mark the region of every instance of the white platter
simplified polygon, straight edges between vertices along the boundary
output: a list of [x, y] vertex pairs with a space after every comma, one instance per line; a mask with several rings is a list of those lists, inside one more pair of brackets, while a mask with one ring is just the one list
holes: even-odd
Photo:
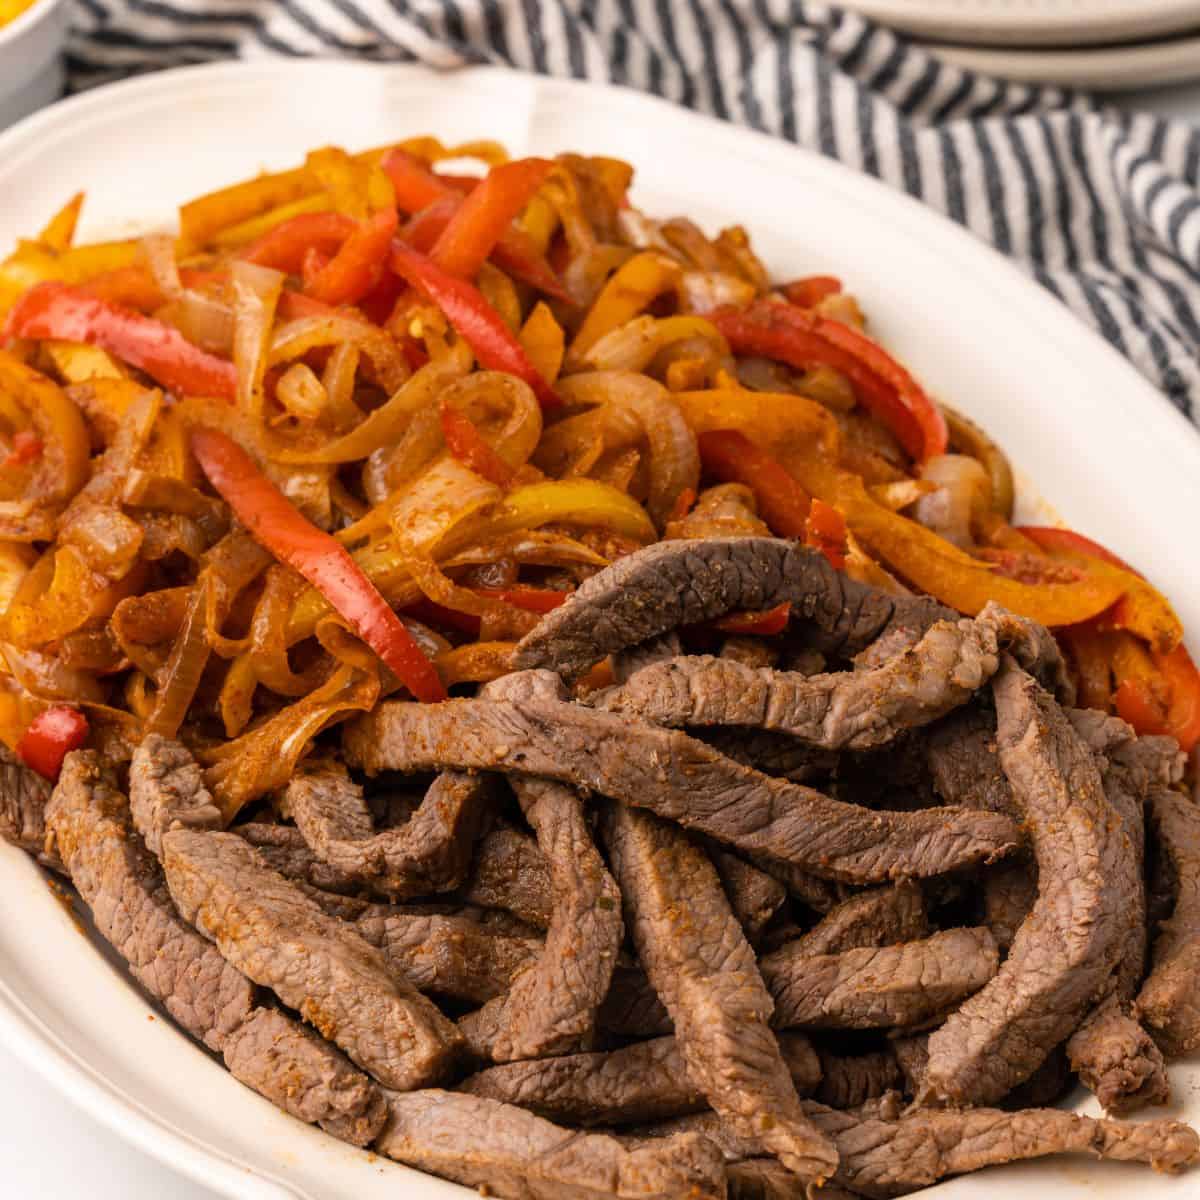
[[[79, 186], [89, 189], [82, 236], [107, 235], [169, 224], [178, 201], [265, 167], [291, 166], [312, 146], [333, 142], [356, 148], [424, 131], [450, 139], [495, 137], [517, 152], [571, 149], [620, 155], [638, 166], [635, 200], [653, 213], [685, 212], [708, 226], [741, 221], [777, 275], [836, 271], [870, 312], [874, 329], [935, 391], [981, 420], [1063, 517], [1131, 558], [1171, 592], [1189, 629], [1200, 629], [1200, 555], [1195, 553], [1194, 520], [1200, 509], [1200, 436], [1128, 364], [1043, 291], [974, 238], [913, 201], [818, 156], [621, 89], [541, 79], [485, 67], [442, 76], [423, 68], [310, 62], [210, 66], [160, 74], [86, 94], [37, 115], [0, 137], [0, 251], [32, 230]], [[0, 1036], [75, 1102], [134, 1143], [233, 1200], [384, 1200], [467, 1196], [466, 1191], [359, 1153], [282, 1115], [240, 1085], [166, 1022], [76, 925], [24, 855], [0, 846]], [[1200, 1187], [1200, 1176], [1171, 1179], [1115, 1164], [1064, 1160], [1013, 1167], [943, 1186], [942, 1197], [997, 1196], [1023, 1185], [1060, 1200], [1115, 1200], [1132, 1187], [1146, 1200], [1180, 1200]], [[1200, 1124], [1200, 1067], [1175, 1066], [1176, 1112]]]
[[1200, 27], [1200, 10], [1194, 0], [840, 0], [841, 5], [891, 26], [929, 38], [978, 45], [1048, 45], [1073, 46], [1159, 37]]

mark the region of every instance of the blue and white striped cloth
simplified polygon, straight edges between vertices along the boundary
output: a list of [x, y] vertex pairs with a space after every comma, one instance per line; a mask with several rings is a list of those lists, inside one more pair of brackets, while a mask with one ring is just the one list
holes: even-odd
[[1182, 124], [1103, 110], [1088, 98], [1056, 89], [1004, 83], [941, 64], [894, 34], [831, 6], [799, 0], [77, 0], [67, 63], [74, 90], [134, 72], [229, 57], [357, 56], [370, 61], [419, 61], [439, 68], [481, 62], [630, 85], [719, 117], [801, 143], [870, 173], [936, 207], [1012, 257], [1134, 362], [1179, 408], [1200, 421], [1200, 132]]

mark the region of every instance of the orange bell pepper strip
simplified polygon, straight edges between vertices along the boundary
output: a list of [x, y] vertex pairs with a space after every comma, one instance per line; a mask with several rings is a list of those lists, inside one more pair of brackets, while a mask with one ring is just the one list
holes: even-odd
[[675, 286], [682, 272], [677, 263], [654, 251], [643, 251], [628, 259], [607, 281], [587, 314], [568, 351], [568, 360], [579, 364], [590, 348], [602, 337], [643, 312], [657, 297]]
[[1145, 639], [1156, 653], [1168, 654], [1181, 642], [1183, 634], [1182, 624], [1168, 600], [1137, 571], [1122, 559], [1091, 539], [1069, 530], [1051, 527], [1021, 526], [1016, 530], [1055, 558], [1089, 561], [1123, 578], [1125, 585], [1124, 593], [1109, 612], [1099, 621], [1099, 627], [1127, 630]]
[[507, 487], [513, 480], [513, 471], [487, 442], [467, 415], [456, 407], [443, 401], [440, 408], [440, 421], [443, 438], [451, 455], [477, 474], [500, 487]]
[[448, 273], [472, 279], [492, 253], [502, 235], [544, 181], [552, 166], [547, 159], [527, 158], [493, 167], [480, 185], [464, 198], [430, 251], [430, 259]]
[[1200, 673], [1186, 648], [1181, 644], [1166, 656], [1152, 655], [1170, 691], [1165, 731], [1175, 737], [1183, 751], [1190, 754], [1200, 740]]
[[395, 208], [384, 208], [379, 210], [358, 225], [346, 239], [331, 260], [303, 290], [312, 298], [330, 305], [353, 304], [367, 294], [379, 280], [387, 263], [398, 221]]
[[825, 275], [804, 277], [782, 284], [779, 289], [791, 304], [804, 308], [813, 308], [822, 300], [843, 290], [842, 281], [836, 277]]
[[426, 257], [399, 243], [393, 243], [390, 260], [392, 268], [410, 284], [440, 308], [455, 329], [471, 348], [480, 364], [486, 368], [512, 374], [529, 385], [537, 397], [544, 411], [561, 407], [561, 400], [530, 360], [524, 349], [496, 311], [472, 283], [448, 274]]
[[704, 472], [720, 481], [744, 484], [754, 492], [761, 516], [778, 536], [805, 539], [812, 500], [805, 489], [787, 469], [743, 434], [734, 430], [719, 430], [701, 433], [697, 440]]
[[845, 567], [847, 550], [847, 527], [845, 519], [839, 511], [818, 498], [814, 498], [805, 525], [805, 544], [821, 551], [834, 569], [841, 569]]
[[22, 429], [14, 433], [12, 439], [11, 447], [8, 453], [0, 463], [0, 467], [13, 467], [27, 465], [41, 457], [45, 445], [41, 437], [31, 431]]
[[448, 697], [432, 661], [428, 658], [381, 595], [340, 543], [307, 520], [261, 472], [249, 455], [228, 436], [210, 428], [196, 428], [191, 434], [191, 447], [207, 478], [256, 541], [308, 580], [419, 701], [432, 703]]
[[177, 329], [160, 321], [103, 301], [81, 290], [50, 281], [33, 287], [10, 312], [6, 330], [9, 336], [39, 339], [57, 339], [94, 344], [147, 373], [165, 388], [182, 395], [221, 397], [232, 400], [236, 392], [236, 370], [232, 362], [213, 355], [188, 342]]
[[296, 275], [301, 271], [307, 252], [313, 247], [330, 256], [341, 248], [357, 227], [353, 220], [341, 213], [327, 211], [300, 214], [274, 227], [241, 252], [240, 257], [250, 262]]
[[17, 756], [23, 763], [49, 780], [57, 781], [66, 754], [82, 746], [89, 735], [89, 724], [85, 715], [78, 709], [68, 705], [55, 705], [45, 709], [35, 717], [16, 746]]
[[939, 409], [906, 370], [873, 341], [849, 327], [791, 305], [758, 300], [745, 310], [723, 309], [709, 315], [713, 323], [728, 340], [734, 352], [767, 356], [802, 370], [817, 365], [829, 366], [847, 376], [862, 404], [894, 434], [909, 456], [918, 462], [944, 452], [948, 443], [947, 425]]

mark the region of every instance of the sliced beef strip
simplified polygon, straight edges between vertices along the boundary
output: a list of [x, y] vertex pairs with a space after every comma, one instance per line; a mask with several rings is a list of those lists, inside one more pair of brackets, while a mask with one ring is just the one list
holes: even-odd
[[478, 1096], [437, 1090], [426, 1090], [403, 1094], [388, 1093], [389, 1121], [376, 1143], [376, 1150], [398, 1161], [509, 1200], [689, 1200], [721, 1200], [725, 1195], [724, 1165], [719, 1150], [702, 1136], [685, 1134], [631, 1151], [609, 1136], [566, 1129], [522, 1109]]
[[[776, 1159], [752, 1158], [726, 1164], [726, 1172], [729, 1200], [807, 1200], [808, 1190], [804, 1181], [784, 1168]], [[851, 1194], [836, 1186], [826, 1184], [818, 1194], [821, 1200], [851, 1200]]]
[[620, 966], [615, 969], [610, 990], [597, 1013], [597, 1027], [612, 1036], [640, 1038], [653, 1037], [673, 1032], [673, 1027], [670, 1016], [641, 968]]
[[835, 1054], [821, 1048], [818, 1052], [820, 1067], [820, 1081], [813, 1094], [814, 1099], [833, 1108], [842, 1109], [853, 1108], [900, 1086], [902, 1079], [901, 1065], [890, 1048], [857, 1055]]
[[346, 924], [330, 917], [285, 878], [270, 869], [250, 845], [234, 835], [176, 830], [163, 837], [163, 863], [171, 895], [181, 915], [217, 944], [227, 959], [254, 981], [268, 987], [384, 1085], [401, 1089], [418, 1087], [443, 1077], [462, 1044], [456, 1028], [430, 1001], [395, 976], [380, 953]]
[[387, 1119], [387, 1108], [381, 1090], [331, 1045], [298, 1022], [273, 1009], [260, 1008], [226, 1038], [222, 1052], [227, 1067], [235, 1077], [296, 1118], [320, 1126], [339, 1139], [364, 1148], [375, 1140]]
[[712, 727], [691, 732], [699, 739], [733, 760], [767, 774], [781, 777], [797, 783], [809, 782], [830, 774], [838, 763], [838, 753], [806, 745], [787, 735], [766, 730], [742, 727]]
[[708, 852], [732, 908], [748, 938], [753, 941], [787, 899], [787, 888], [768, 873], [748, 863], [739, 857], [717, 847], [709, 847]]
[[620, 651], [612, 656], [612, 671], [614, 680], [619, 684], [624, 682], [640, 669], [658, 662], [675, 658], [683, 653], [682, 644], [677, 632], [671, 631]]
[[621, 559], [582, 584], [569, 601], [545, 617], [519, 644], [513, 660], [518, 668], [550, 668], [565, 678], [574, 678], [601, 659], [681, 626], [707, 621], [736, 610], [761, 611], [789, 601], [794, 619], [811, 622], [814, 645], [823, 650], [853, 656], [898, 623], [926, 628], [937, 619], [954, 619], [955, 614], [931, 601], [914, 598], [894, 598], [835, 573], [821, 554], [792, 541], [753, 537], [662, 541]]
[[256, 848], [273, 869], [294, 881], [302, 881], [312, 887], [342, 895], [350, 895], [361, 890], [360, 882], [317, 858], [299, 830], [291, 825], [250, 822], [231, 827], [230, 831]]
[[865, 947], [827, 955], [807, 956], [788, 945], [763, 958], [759, 968], [775, 1002], [775, 1023], [779, 1028], [796, 1027], [859, 1029], [900, 1027], [921, 1024], [978, 991], [996, 975], [999, 953], [987, 928], [958, 928], [939, 932], [926, 939], [883, 947]]
[[518, 703], [482, 700], [452, 700], [435, 706], [391, 701], [344, 727], [346, 759], [372, 773], [387, 768], [410, 771], [439, 767], [516, 772], [557, 780], [642, 807], [752, 854], [759, 853], [797, 864], [814, 873], [857, 883], [878, 882], [897, 876], [921, 877], [992, 860], [1014, 848], [1019, 836], [1011, 820], [996, 814], [936, 809], [907, 813], [874, 812], [833, 800], [819, 792], [742, 767], [689, 736], [571, 703], [544, 701]]
[[254, 985], [177, 915], [157, 860], [146, 850], [129, 825], [127, 800], [92, 750], [69, 753], [46, 811], [47, 829], [77, 890], [91, 909], [96, 927], [129, 964], [132, 974], [184, 1029], [213, 1049], [220, 1049], [229, 1035], [247, 1020], [254, 1006]]
[[453, 915], [411, 913], [386, 906], [372, 906], [356, 919], [355, 929], [367, 942], [381, 950], [390, 967], [419, 990], [479, 1004], [503, 994], [522, 971], [531, 966], [544, 947], [542, 938], [509, 936], [489, 930], [474, 919]]
[[515, 980], [508, 992], [461, 1022], [469, 1041], [476, 1039], [469, 1030], [476, 1024], [487, 1030], [492, 1059], [503, 1062], [560, 1054], [591, 1042], [598, 1008], [607, 994], [624, 933], [620, 893], [594, 845], [580, 796], [568, 787], [541, 779], [513, 778], [512, 785], [549, 865], [554, 903], [544, 947], [535, 963]]
[[604, 811], [604, 837], [625, 905], [627, 924], [648, 978], [671, 1016], [688, 1074], [713, 1107], [739, 1129], [761, 1137], [765, 1146], [791, 1170], [814, 1181], [829, 1178], [837, 1160], [830, 1147], [801, 1116], [795, 1087], [768, 1024], [773, 1008], [752, 951], [723, 894], [718, 877], [706, 855], [678, 829], [644, 812], [613, 804]]
[[189, 750], [179, 742], [150, 732], [134, 750], [129, 770], [129, 801], [134, 824], [149, 849], [157, 856], [161, 855], [161, 838], [164, 833], [173, 828], [216, 829], [226, 824], [223, 815], [204, 783], [202, 772]]
[[931, 729], [925, 742], [926, 761], [935, 790], [944, 803], [990, 812], [1011, 813], [1013, 809], [1011, 789], [1001, 766], [997, 746], [995, 717], [978, 705], [969, 705], [948, 716]]
[[[1027, 657], [1035, 662], [1040, 649], [1039, 626], [990, 606], [978, 618], [934, 623], [913, 647], [872, 669], [810, 676], [753, 667], [723, 657], [685, 656], [644, 666], [623, 684], [596, 694], [590, 702], [600, 709], [630, 713], [664, 726], [747, 726], [785, 733], [805, 743], [832, 750], [865, 750], [891, 743], [901, 732], [927, 725], [967, 702], [998, 671], [1000, 650], [1023, 642]], [[1051, 639], [1054, 661], [1059, 654]]]
[[[1160, 1171], [1179, 1172], [1200, 1160], [1200, 1138], [1189, 1126], [1168, 1119], [1141, 1123], [1094, 1119], [1050, 1107], [1015, 1112], [989, 1108], [959, 1109], [908, 1109], [885, 1104], [886, 1116], [868, 1111], [838, 1111], [808, 1099], [801, 1104], [809, 1118], [836, 1143], [841, 1161], [833, 1182], [869, 1198], [902, 1196], [946, 1178], [990, 1166], [1066, 1153], [1079, 1153], [1116, 1161], [1145, 1163]], [[644, 1126], [629, 1144], [652, 1145], [655, 1137], [676, 1137], [686, 1132], [699, 1134], [717, 1145], [730, 1163], [762, 1157], [762, 1144], [738, 1136], [714, 1114], [700, 1114]]]
[[[708, 1109], [707, 1097], [692, 1081], [675, 1037], [661, 1037], [608, 1052], [583, 1053], [542, 1060], [518, 1062], [489, 1068], [463, 1081], [458, 1090], [527, 1108], [546, 1118], [573, 1125], [618, 1125], [662, 1119]], [[798, 1092], [810, 1095], [820, 1076], [820, 1064], [810, 1042], [801, 1034], [780, 1035], [780, 1047]]]
[[1119, 1113], [1132, 1111], [1147, 1105], [1166, 1104], [1170, 1097], [1170, 1089], [1162, 1052], [1140, 1022], [1114, 997], [1105, 1002], [1087, 1018], [1081, 1028], [1065, 1043], [1071, 1067], [1107, 1111]]
[[744, 852], [746, 858], [750, 859], [758, 868], [779, 882], [789, 894], [817, 913], [828, 913], [839, 903], [843, 892], [841, 885], [815, 875], [792, 863], [772, 858], [762, 852]]
[[56, 855], [46, 853], [46, 833], [45, 814], [52, 790], [52, 784], [42, 776], [24, 765], [0, 744], [0, 839], [32, 854], [44, 864], [60, 871], [64, 868]]
[[892, 1051], [900, 1068], [904, 1081], [903, 1090], [912, 1097], [920, 1093], [928, 1063], [928, 1033], [922, 1032], [913, 1034], [893, 1036], [890, 1041]]
[[796, 941], [792, 954], [806, 956], [834, 954], [855, 948], [883, 946], [920, 939], [928, 933], [928, 922], [924, 898], [920, 887], [911, 881], [903, 880], [894, 884], [868, 890], [848, 898], [829, 911], [813, 928]]
[[509, 828], [497, 828], [484, 835], [478, 842], [468, 879], [458, 894], [463, 901], [485, 907], [506, 910], [531, 925], [544, 929], [550, 924], [553, 907], [553, 891], [550, 863], [533, 838], [524, 833]]
[[1010, 949], [1018, 931], [1029, 915], [1037, 899], [1037, 869], [1033, 861], [1024, 853], [988, 868], [981, 879], [984, 914], [984, 922], [992, 932], [1002, 950], [1006, 953]]
[[1096, 761], [1059, 707], [1025, 672], [1009, 661], [994, 680], [1000, 761], [1031, 837], [1039, 875], [1038, 898], [994, 980], [967, 1001], [932, 1035], [923, 1098], [982, 1105], [999, 1099], [1035, 1071], [1051, 1049], [1069, 1035], [1109, 985], [1116, 960], [1128, 942], [1133, 915], [1126, 901], [1139, 882], [1134, 850], [1121, 821], [1105, 797]]
[[1159, 786], [1151, 792], [1148, 810], [1153, 834], [1162, 854], [1171, 862], [1178, 887], [1171, 917], [1161, 923], [1152, 950], [1151, 970], [1136, 999], [1135, 1010], [1166, 1055], [1173, 1057], [1187, 1053], [1200, 1045], [1200, 805], [1181, 793]]

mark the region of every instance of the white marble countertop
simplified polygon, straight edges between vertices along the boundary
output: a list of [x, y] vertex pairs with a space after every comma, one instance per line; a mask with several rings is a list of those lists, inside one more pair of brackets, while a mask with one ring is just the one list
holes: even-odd
[[[79, 1200], [217, 1200], [214, 1192], [185, 1178], [126, 1143], [73, 1106], [68, 1098], [56, 1092], [0, 1045], [0, 1126], [4, 1131], [4, 1154], [0, 1162], [0, 1196], [14, 1200]], [[1115, 102], [1125, 109], [1150, 111], [1200, 124], [1200, 84], [1114, 97]]]

